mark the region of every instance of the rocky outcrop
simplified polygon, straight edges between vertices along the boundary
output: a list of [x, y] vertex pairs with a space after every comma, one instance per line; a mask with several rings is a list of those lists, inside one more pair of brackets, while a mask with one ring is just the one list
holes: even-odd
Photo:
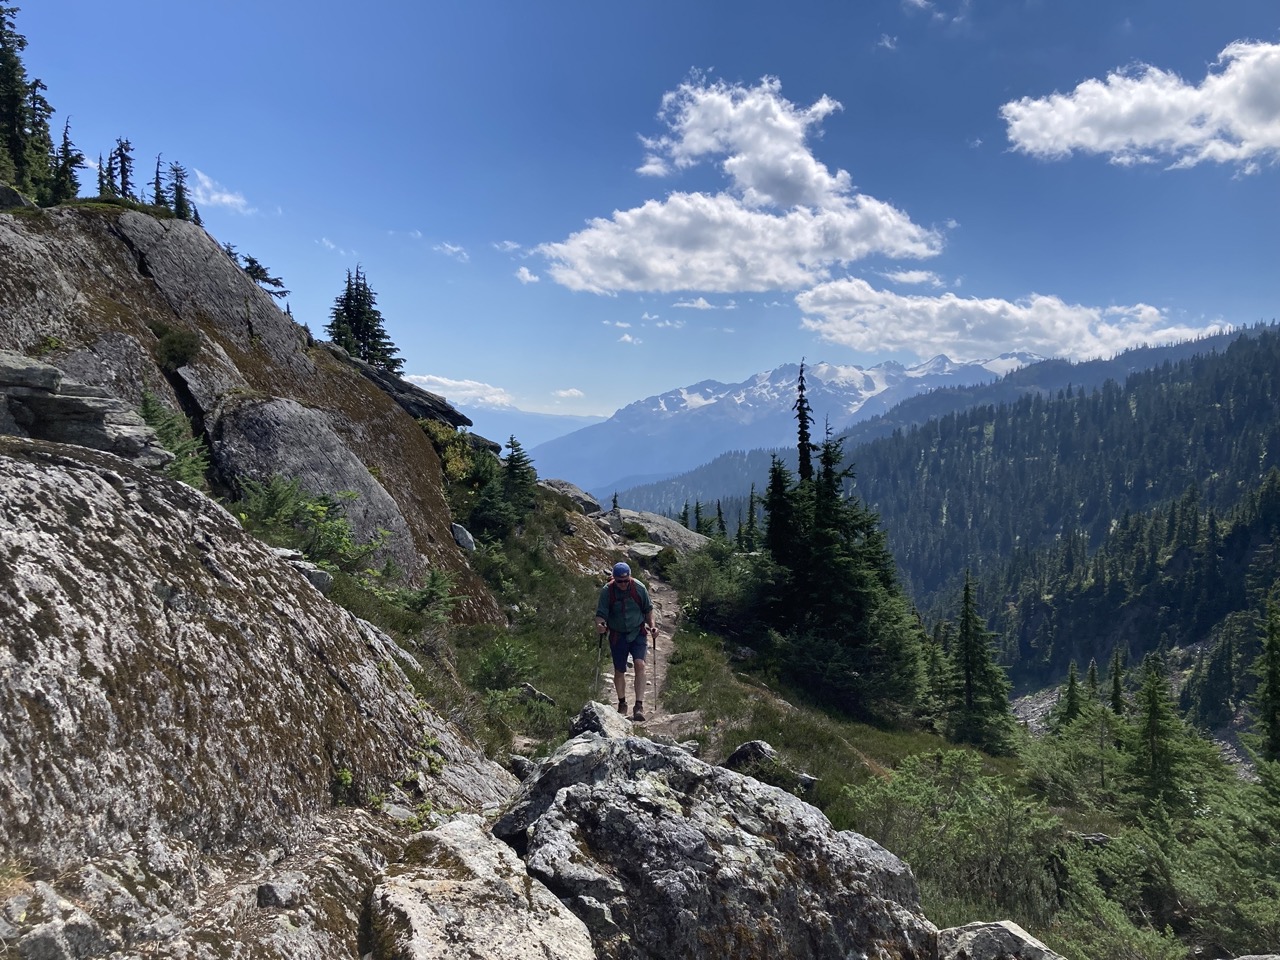
[[350, 521], [354, 535], [361, 543], [381, 538], [386, 542], [375, 557], [379, 562], [390, 556], [401, 570], [417, 569], [421, 562], [414, 548], [409, 526], [394, 499], [337, 434], [325, 412], [309, 408], [288, 399], [235, 398], [220, 406], [210, 438], [211, 457], [227, 485], [233, 487], [244, 478], [266, 483], [275, 475], [295, 479], [307, 491], [338, 491], [355, 495], [342, 500], [343, 515]]
[[590, 515], [601, 527], [616, 535], [622, 535], [631, 524], [642, 530], [649, 541], [661, 547], [670, 546], [678, 553], [691, 552], [709, 543], [709, 538], [687, 528], [675, 520], [656, 514], [625, 509], [618, 509]]
[[68, 378], [56, 367], [31, 358], [0, 350], [0, 435], [27, 437], [77, 445], [114, 453], [150, 467], [160, 467], [173, 460], [173, 456], [163, 448], [153, 431], [130, 405], [108, 395], [106, 391]]
[[416, 419], [437, 420], [455, 428], [472, 426], [473, 421], [457, 410], [442, 397], [419, 387], [387, 371], [375, 367], [348, 354], [341, 346], [326, 342], [318, 345], [336, 357], [347, 363], [389, 395], [399, 406]]
[[[232, 516], [199, 492], [108, 454], [31, 440], [0, 437], [0, 636], [0, 862], [25, 862], [52, 891], [23, 893], [56, 906], [56, 895], [76, 904], [113, 948], [183, 936], [223, 897], [231, 926], [244, 904], [221, 885], [323, 845], [324, 821], [336, 803], [482, 809], [502, 802], [517, 783], [420, 700], [411, 681], [419, 666], [383, 634], [331, 603], [285, 560], [243, 531]], [[339, 846], [364, 866], [331, 882], [313, 878], [314, 889], [355, 889], [349, 935], [354, 940], [364, 891], [386, 856], [381, 839], [351, 842], [351, 825]], [[41, 938], [79, 937], [80, 914], [50, 907], [3, 912], [19, 943], [47, 919]]]
[[964, 926], [938, 931], [938, 960], [1065, 960], [1060, 955], [1049, 949], [1017, 924], [1009, 921], [994, 922], [976, 922]]
[[[170, 409], [182, 411], [206, 437], [217, 436], [221, 419], [254, 404], [293, 402], [325, 423], [336, 462], [362, 464], [361, 483], [352, 485], [350, 469], [326, 470], [323, 462], [311, 466], [309, 494], [336, 496], [354, 488], [362, 495], [354, 506], [360, 531], [392, 530], [388, 548], [408, 577], [418, 581], [431, 567], [449, 573], [455, 585], [454, 617], [464, 622], [502, 622], [505, 618], [494, 598], [454, 543], [439, 461], [427, 436], [398, 400], [407, 395], [368, 378], [350, 359], [316, 345], [307, 331], [282, 312], [206, 232], [194, 224], [116, 208], [64, 207], [16, 215], [0, 213], [0, 350], [39, 356], [74, 378], [134, 407], [146, 388]], [[214, 468], [234, 487], [236, 464], [213, 455]]]
[[522, 853], [530, 874], [547, 885], [588, 926], [599, 957], [642, 959], [728, 956], [934, 958], [936, 929], [919, 915], [915, 882], [907, 866], [866, 838], [836, 831], [818, 810], [784, 791], [696, 759], [680, 749], [633, 737], [610, 739], [587, 733], [566, 743], [525, 782], [514, 804], [496, 823], [493, 831]]
[[463, 817], [414, 838], [400, 860], [385, 873], [372, 895], [372, 926], [376, 955], [399, 960], [446, 960], [465, 957], [491, 957], [506, 960], [592, 960], [596, 957], [587, 928], [541, 882], [530, 877], [515, 853], [486, 830], [478, 817]]
[[587, 514], [594, 514], [601, 512], [601, 505], [597, 499], [570, 482], [558, 479], [539, 479], [539, 485], [569, 498], [580, 512]]

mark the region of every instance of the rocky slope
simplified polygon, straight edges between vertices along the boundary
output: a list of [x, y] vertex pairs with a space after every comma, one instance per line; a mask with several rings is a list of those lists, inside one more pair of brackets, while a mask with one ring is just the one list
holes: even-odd
[[267, 479], [272, 475], [299, 476], [312, 494], [358, 493], [350, 512], [357, 534], [367, 540], [383, 529], [392, 533], [383, 554], [415, 578], [434, 566], [451, 572], [463, 601], [456, 608], [462, 620], [498, 620], [498, 608], [453, 541], [437, 455], [413, 417], [432, 415], [456, 425], [469, 422], [437, 397], [392, 377], [391, 389], [366, 367], [314, 342], [306, 329], [292, 322], [200, 226], [112, 207], [71, 207], [0, 214], [0, 349], [44, 360], [79, 382], [102, 389], [110, 397], [138, 406], [144, 389], [191, 418], [209, 440], [215, 473], [229, 490], [242, 478]]

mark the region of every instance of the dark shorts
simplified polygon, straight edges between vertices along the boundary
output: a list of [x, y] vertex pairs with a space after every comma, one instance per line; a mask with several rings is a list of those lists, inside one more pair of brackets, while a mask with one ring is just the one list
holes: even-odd
[[619, 673], [626, 672], [628, 657], [642, 661], [646, 659], [647, 651], [647, 632], [642, 628], [632, 635], [610, 633], [610, 645], [615, 671]]

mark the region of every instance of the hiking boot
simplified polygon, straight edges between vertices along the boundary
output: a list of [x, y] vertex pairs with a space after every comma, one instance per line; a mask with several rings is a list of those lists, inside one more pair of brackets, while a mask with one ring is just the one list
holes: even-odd
[[632, 715], [631, 720], [638, 722], [643, 722], [647, 719], [643, 711], [643, 701], [636, 701], [634, 713]]
[[624, 698], [618, 701], [618, 713], [625, 717], [627, 714], [627, 702]]

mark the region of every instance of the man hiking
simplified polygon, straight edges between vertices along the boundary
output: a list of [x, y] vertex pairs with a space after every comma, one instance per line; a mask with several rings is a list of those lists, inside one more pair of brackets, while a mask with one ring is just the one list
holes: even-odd
[[628, 563], [620, 562], [613, 567], [611, 580], [600, 591], [595, 617], [598, 635], [608, 632], [614, 667], [614, 684], [618, 699], [618, 711], [625, 716], [627, 712], [626, 689], [626, 673], [628, 656], [633, 660], [635, 673], [634, 686], [635, 696], [633, 720], [643, 722], [646, 718], [643, 711], [646, 668], [647, 642], [650, 636], [656, 636], [657, 630], [654, 621], [654, 609], [645, 585], [634, 579]]

